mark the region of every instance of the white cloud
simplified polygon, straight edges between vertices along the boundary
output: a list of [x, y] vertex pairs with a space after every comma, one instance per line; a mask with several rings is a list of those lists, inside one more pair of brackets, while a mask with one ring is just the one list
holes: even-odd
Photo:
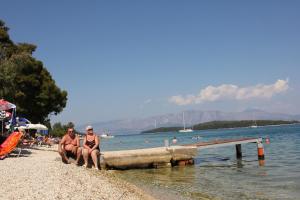
[[282, 80], [278, 79], [274, 84], [266, 85], [259, 84], [254, 86], [244, 87], [240, 87], [235, 85], [229, 84], [224, 84], [216, 87], [214, 86], [208, 86], [200, 91], [199, 95], [188, 95], [185, 97], [181, 96], [183, 95], [173, 96], [169, 98], [169, 102], [174, 103], [178, 105], [183, 105], [196, 104], [206, 102], [211, 102], [224, 99], [242, 100], [258, 98], [270, 98], [274, 95], [285, 91], [289, 88], [288, 84], [288, 80]]

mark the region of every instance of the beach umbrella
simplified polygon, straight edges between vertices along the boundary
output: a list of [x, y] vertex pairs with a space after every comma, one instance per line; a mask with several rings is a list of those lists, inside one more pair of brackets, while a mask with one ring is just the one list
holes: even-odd
[[41, 124], [28, 124], [26, 125], [27, 129], [31, 129], [44, 130], [48, 130], [48, 129], [45, 125]]
[[0, 99], [0, 118], [2, 126], [2, 135], [3, 133], [3, 124], [5, 119], [9, 118], [9, 127], [10, 131], [13, 131], [14, 127], [16, 123], [16, 105], [13, 104], [9, 102], [4, 100], [5, 99]]
[[40, 130], [39, 133], [44, 135], [48, 135], [48, 130]]
[[27, 124], [25, 125], [19, 126], [19, 128], [28, 129], [32, 129], [36, 130], [36, 133], [41, 133], [39, 134], [47, 135], [48, 133], [48, 129], [45, 125], [41, 124], [33, 124], [29, 123], [31, 124]]
[[0, 99], [0, 117], [2, 120], [6, 118], [10, 118], [12, 117], [12, 113], [8, 110], [12, 110], [11, 109], [13, 110], [13, 113], [16, 107], [15, 105], [9, 102], [2, 99]]
[[41, 124], [36, 124], [37, 129], [40, 130], [48, 130], [48, 129], [45, 125]]
[[0, 99], [0, 111], [11, 110], [9, 109], [14, 109], [17, 107], [15, 105], [9, 102], [4, 100], [5, 99]]
[[31, 124], [31, 123], [28, 119], [19, 117], [16, 117], [16, 122], [19, 127], [22, 126], [26, 126], [27, 124]]

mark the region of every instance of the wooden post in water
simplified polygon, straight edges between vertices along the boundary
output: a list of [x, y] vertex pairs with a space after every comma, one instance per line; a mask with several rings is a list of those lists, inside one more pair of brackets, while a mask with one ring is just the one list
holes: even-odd
[[242, 153], [241, 144], [237, 144], [235, 145], [236, 147], [236, 157], [237, 159], [241, 159], [242, 157]]

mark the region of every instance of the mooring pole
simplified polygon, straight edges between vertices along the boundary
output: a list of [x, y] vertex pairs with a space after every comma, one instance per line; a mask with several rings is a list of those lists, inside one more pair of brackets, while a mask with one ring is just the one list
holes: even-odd
[[260, 142], [258, 143], [257, 143], [258, 157], [259, 160], [264, 160], [265, 159], [264, 154], [264, 148], [262, 143]]
[[235, 145], [236, 147], [236, 157], [237, 159], [241, 159], [242, 157], [242, 151], [241, 144], [237, 144]]
[[259, 166], [264, 166], [265, 164], [264, 148], [263, 143], [262, 145], [262, 140], [260, 140], [262, 139], [258, 140], [257, 144], [257, 148], [258, 156]]

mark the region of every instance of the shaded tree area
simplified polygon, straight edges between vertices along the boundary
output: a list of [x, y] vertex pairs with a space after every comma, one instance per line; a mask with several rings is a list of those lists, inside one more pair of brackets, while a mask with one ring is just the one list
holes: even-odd
[[36, 50], [36, 46], [32, 44], [20, 43], [15, 44], [10, 38], [8, 33], [9, 29], [1, 19], [0, 22], [0, 97], [17, 105], [17, 115], [30, 119], [32, 123], [45, 123], [50, 125], [48, 116], [52, 114], [56, 115], [61, 112], [66, 105], [67, 101], [67, 92], [58, 87], [48, 70], [44, 67], [42, 62], [33, 57], [32, 53]]

